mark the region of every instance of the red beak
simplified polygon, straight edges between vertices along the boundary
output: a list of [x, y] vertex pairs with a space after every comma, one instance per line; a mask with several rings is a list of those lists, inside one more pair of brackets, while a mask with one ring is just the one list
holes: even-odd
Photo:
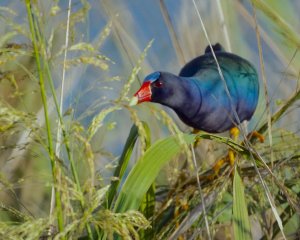
[[151, 94], [152, 96], [151, 87], [151, 81], [147, 81], [145, 82], [144, 82], [138, 91], [134, 94], [134, 98], [131, 100], [130, 105], [133, 105], [144, 102], [148, 102], [151, 101]]

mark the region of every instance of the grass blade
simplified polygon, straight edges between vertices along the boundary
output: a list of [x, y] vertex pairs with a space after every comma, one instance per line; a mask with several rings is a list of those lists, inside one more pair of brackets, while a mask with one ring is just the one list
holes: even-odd
[[[182, 146], [178, 142], [178, 137], [172, 136], [158, 141], [147, 150], [143, 156], [136, 164], [131, 171], [126, 180], [121, 190], [117, 200], [114, 208], [115, 212], [124, 212], [128, 210], [134, 210], [138, 209], [145, 194], [157, 176], [159, 172], [164, 166], [170, 160], [177, 154], [182, 150]], [[188, 144], [192, 143], [196, 137], [193, 135], [183, 135], [183, 140]]]
[[237, 170], [235, 169], [233, 185], [233, 221], [234, 235], [235, 239], [251, 240], [252, 239], [251, 234], [251, 230], [249, 218], [247, 208], [244, 191], [244, 188], [243, 183], [241, 179]]
[[285, 43], [286, 44], [294, 48], [299, 48], [300, 43], [300, 39], [298, 33], [297, 35], [297, 31], [292, 28], [281, 16], [272, 9], [272, 7], [261, 0], [251, 0], [251, 1], [255, 6], [257, 8], [263, 12], [265, 16], [266, 16], [275, 24]]
[[[110, 208], [116, 193], [119, 186], [120, 181], [122, 178], [128, 165], [134, 146], [136, 141], [138, 137], [138, 127], [134, 124], [131, 128], [129, 135], [126, 142], [122, 153], [120, 158], [118, 162], [118, 166], [115, 171], [114, 173], [114, 177], [119, 179], [117, 180], [113, 180], [111, 181], [111, 185], [108, 194], [108, 208]], [[150, 131], [148, 125], [144, 122], [143, 121], [143, 126], [149, 137]]]
[[[51, 164], [52, 169], [52, 173], [54, 185], [56, 185], [57, 181], [58, 172], [57, 165], [55, 158], [51, 133], [51, 129], [48, 109], [47, 104], [46, 87], [45, 89], [44, 74], [42, 68], [42, 62], [40, 56], [39, 48], [37, 40], [37, 33], [34, 24], [34, 20], [32, 12], [31, 2], [28, 0], [25, 3], [27, 12], [29, 25], [31, 34], [31, 40], [33, 45], [35, 57], [39, 78], [40, 91], [44, 110], [44, 114], [46, 126], [47, 135], [48, 143], [48, 152]], [[59, 190], [55, 188], [55, 196], [57, 211], [57, 218], [59, 231], [62, 232], [64, 229], [64, 223], [62, 206], [61, 197]]]

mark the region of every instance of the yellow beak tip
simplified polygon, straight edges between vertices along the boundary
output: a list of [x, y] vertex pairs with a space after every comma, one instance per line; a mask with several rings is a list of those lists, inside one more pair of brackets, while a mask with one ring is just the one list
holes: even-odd
[[129, 106], [133, 106], [138, 104], [138, 97], [134, 96], [131, 100], [130, 99]]

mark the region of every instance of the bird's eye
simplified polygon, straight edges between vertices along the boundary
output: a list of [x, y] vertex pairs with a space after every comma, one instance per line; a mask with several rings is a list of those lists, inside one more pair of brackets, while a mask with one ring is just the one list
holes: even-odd
[[154, 87], [155, 87], [159, 88], [163, 86], [163, 83], [160, 81], [156, 81], [153, 83]]

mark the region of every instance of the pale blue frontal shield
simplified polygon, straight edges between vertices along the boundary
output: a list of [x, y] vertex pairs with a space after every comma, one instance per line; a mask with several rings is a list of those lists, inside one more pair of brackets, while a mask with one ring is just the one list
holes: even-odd
[[161, 74], [161, 73], [157, 71], [155, 72], [154, 72], [145, 77], [144, 82], [151, 82], [151, 83], [157, 80], [157, 78], [158, 80]]

